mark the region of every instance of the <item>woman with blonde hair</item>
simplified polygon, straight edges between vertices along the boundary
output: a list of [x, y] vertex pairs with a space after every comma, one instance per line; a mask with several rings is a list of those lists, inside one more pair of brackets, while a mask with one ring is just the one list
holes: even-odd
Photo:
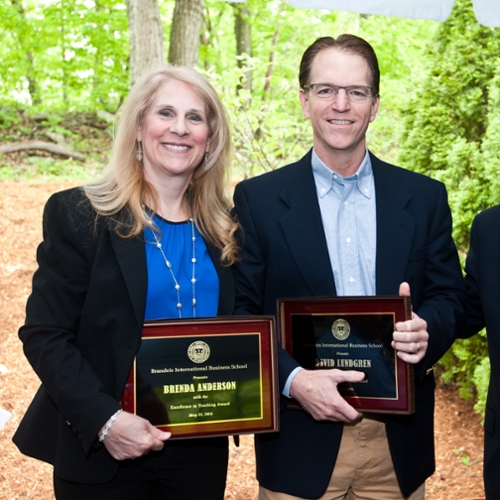
[[37, 252], [38, 268], [33, 279], [33, 291], [28, 300], [26, 321], [19, 331], [26, 356], [43, 382], [13, 439], [23, 453], [54, 465], [54, 487], [57, 500], [223, 499], [227, 469], [228, 447], [227, 437], [169, 441], [170, 435], [137, 415], [123, 411], [120, 401], [131, 366], [140, 346], [144, 320], [225, 315], [232, 314], [234, 295], [230, 266], [237, 259], [236, 224], [230, 217], [230, 205], [224, 195], [224, 181], [231, 158], [230, 130], [224, 107], [210, 83], [195, 70], [183, 67], [165, 67], [149, 73], [135, 85], [122, 108], [110, 163], [102, 180], [52, 195], [46, 206], [43, 219], [44, 239]]

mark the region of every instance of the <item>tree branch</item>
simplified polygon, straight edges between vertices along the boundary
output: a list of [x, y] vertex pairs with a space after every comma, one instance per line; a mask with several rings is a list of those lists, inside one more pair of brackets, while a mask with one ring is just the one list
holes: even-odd
[[8, 153], [29, 150], [40, 150], [81, 161], [85, 161], [85, 155], [71, 150], [57, 144], [41, 141], [33, 140], [0, 145], [0, 153]]

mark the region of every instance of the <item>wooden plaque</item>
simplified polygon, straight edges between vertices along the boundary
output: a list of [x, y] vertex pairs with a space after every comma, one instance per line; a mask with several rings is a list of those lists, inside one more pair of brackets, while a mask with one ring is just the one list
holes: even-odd
[[415, 410], [413, 367], [399, 358], [391, 345], [392, 337], [396, 322], [411, 318], [411, 297], [393, 296], [365, 296], [345, 297], [321, 297], [285, 299], [278, 299], [280, 338], [283, 347], [306, 369], [338, 369], [363, 371], [366, 379], [358, 383], [343, 383], [338, 386], [340, 394], [355, 408], [361, 412], [411, 414]]
[[278, 431], [278, 406], [277, 357], [274, 316], [240, 317], [236, 316], [220, 317], [210, 318], [180, 319], [145, 322], [141, 347], [135, 358], [121, 401], [124, 410], [145, 418], [162, 430], [172, 432], [172, 439]]

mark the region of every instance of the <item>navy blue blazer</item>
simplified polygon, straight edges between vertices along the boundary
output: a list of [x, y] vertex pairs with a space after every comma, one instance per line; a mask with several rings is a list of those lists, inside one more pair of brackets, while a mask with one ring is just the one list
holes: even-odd
[[470, 337], [486, 326], [491, 370], [487, 399], [484, 426], [484, 478], [486, 498], [492, 500], [500, 498], [500, 479], [498, 473], [500, 466], [500, 204], [477, 215], [472, 225], [470, 249], [466, 261], [466, 278], [467, 293], [471, 306], [471, 312], [462, 336]]
[[[42, 384], [13, 438], [14, 442], [24, 454], [53, 464], [58, 477], [74, 482], [99, 483], [110, 480], [116, 472], [118, 463], [97, 440], [98, 432], [104, 424], [120, 407], [119, 401], [135, 356], [140, 346], [147, 291], [147, 268], [144, 241], [140, 238], [123, 239], [114, 232], [115, 221], [105, 218], [98, 219], [82, 189], [75, 188], [52, 195], [45, 208], [43, 222], [43, 241], [37, 252], [39, 267], [33, 278], [33, 290], [28, 300], [26, 321], [19, 331], [26, 356], [41, 380]], [[207, 247], [216, 268], [220, 281], [219, 314], [232, 314], [234, 302], [234, 286], [231, 269], [221, 266], [218, 251], [207, 242]]]
[[[435, 470], [433, 433], [434, 377], [426, 372], [445, 352], [454, 340], [456, 329], [464, 320], [466, 307], [465, 290], [456, 249], [451, 236], [451, 217], [444, 185], [427, 177], [384, 163], [371, 154], [375, 182], [377, 222], [376, 293], [380, 295], [398, 295], [400, 282], [406, 281], [410, 284], [414, 311], [427, 321], [430, 340], [426, 356], [416, 368], [416, 412], [410, 416], [386, 415], [385, 420], [391, 453], [400, 486], [404, 495], [410, 495]], [[276, 314], [276, 298], [308, 296], [337, 295], [327, 248], [311, 165], [311, 151], [298, 162], [238, 184], [234, 193], [235, 212], [242, 226], [243, 247], [242, 260], [235, 268], [236, 314]], [[257, 473], [260, 483], [268, 489], [306, 498], [319, 498], [326, 489], [335, 463], [343, 427], [343, 423], [317, 422], [306, 412], [286, 409], [286, 398], [282, 398], [281, 432], [256, 436]], [[297, 362], [282, 349], [279, 353], [279, 368], [281, 389]]]

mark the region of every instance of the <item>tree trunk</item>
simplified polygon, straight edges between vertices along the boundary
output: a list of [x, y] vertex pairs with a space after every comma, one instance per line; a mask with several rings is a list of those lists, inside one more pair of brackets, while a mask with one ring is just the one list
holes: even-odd
[[[276, 54], [279, 38], [281, 26], [281, 16], [278, 14], [275, 27], [272, 44], [269, 57], [269, 62], [268, 67], [266, 73], [264, 85], [264, 92], [269, 93], [271, 86], [271, 79], [274, 69]], [[279, 12], [281, 12], [285, 7], [285, 0], [281, 0]]]
[[176, 0], [171, 29], [169, 53], [168, 59], [171, 64], [176, 65], [181, 65], [196, 66], [198, 62], [198, 57], [200, 42], [200, 33], [203, 17], [204, 0]]
[[129, 26], [130, 46], [130, 77], [132, 86], [145, 72], [165, 64], [164, 35], [159, 9], [158, 0], [127, 0], [127, 10]]
[[245, 74], [240, 81], [237, 90], [243, 89], [251, 91], [252, 85], [252, 73], [248, 66], [247, 58], [252, 57], [251, 42], [251, 31], [249, 22], [250, 14], [245, 3], [233, 3], [235, 14], [235, 23], [234, 27], [237, 51], [237, 63], [239, 68], [246, 68]]

